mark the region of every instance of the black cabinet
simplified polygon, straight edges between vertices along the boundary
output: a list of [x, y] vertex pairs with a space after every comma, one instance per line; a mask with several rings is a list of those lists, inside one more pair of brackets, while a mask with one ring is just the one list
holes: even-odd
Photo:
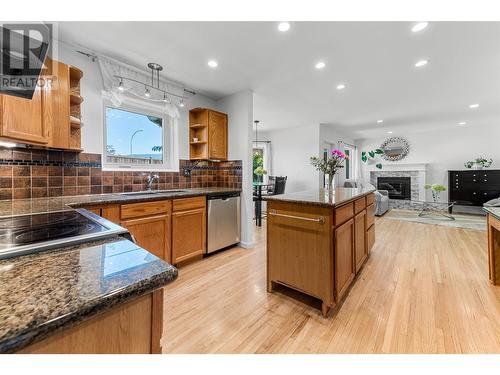
[[458, 205], [481, 206], [486, 202], [492, 199], [500, 197], [500, 170], [487, 170], [474, 170], [448, 171], [448, 191], [449, 201], [454, 201]]

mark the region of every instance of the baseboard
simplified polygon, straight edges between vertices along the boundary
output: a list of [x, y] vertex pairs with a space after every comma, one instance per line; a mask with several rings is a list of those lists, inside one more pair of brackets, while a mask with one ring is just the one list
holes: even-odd
[[248, 248], [252, 248], [256, 245], [254, 241], [248, 242], [243, 242], [243, 241], [239, 243], [239, 246], [243, 248], [250, 249]]

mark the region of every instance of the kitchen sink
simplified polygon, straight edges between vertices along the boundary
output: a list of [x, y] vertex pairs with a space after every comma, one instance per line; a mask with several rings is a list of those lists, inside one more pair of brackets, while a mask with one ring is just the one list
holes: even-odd
[[187, 190], [184, 190], [174, 189], [172, 190], [150, 190], [133, 192], [129, 192], [117, 193], [120, 195], [132, 196], [149, 195], [164, 193], [176, 193], [187, 192]]

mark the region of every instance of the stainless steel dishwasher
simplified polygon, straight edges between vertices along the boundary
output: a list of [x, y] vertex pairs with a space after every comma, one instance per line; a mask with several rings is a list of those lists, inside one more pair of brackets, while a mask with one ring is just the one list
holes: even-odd
[[235, 244], [240, 242], [240, 193], [219, 193], [207, 196], [208, 207], [207, 242], [207, 254]]

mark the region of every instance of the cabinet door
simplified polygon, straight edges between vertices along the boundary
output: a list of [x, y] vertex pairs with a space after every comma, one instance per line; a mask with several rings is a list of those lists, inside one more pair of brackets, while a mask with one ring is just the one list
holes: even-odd
[[364, 210], [356, 216], [354, 220], [355, 232], [355, 259], [356, 273], [359, 271], [365, 260], [367, 256], [367, 248], [365, 239], [366, 231], [365, 223], [366, 215], [366, 211]]
[[223, 160], [227, 159], [227, 115], [222, 113], [213, 111], [209, 111], [209, 144], [208, 159], [214, 159]]
[[372, 225], [371, 227], [367, 229], [366, 234], [366, 238], [367, 254], [369, 254], [375, 242], [375, 225]]
[[142, 218], [125, 220], [121, 222], [121, 225], [129, 230], [129, 231], [134, 237], [138, 245], [160, 258], [170, 263], [170, 234], [169, 215], [158, 215]]
[[335, 229], [335, 281], [336, 301], [338, 302], [346, 292], [351, 283], [354, 278], [355, 273], [354, 260], [354, 219], [351, 219]]
[[176, 264], [183, 261], [198, 257], [206, 252], [206, 212], [205, 208], [199, 208], [190, 210], [174, 212], [172, 215], [172, 263]]
[[47, 144], [49, 136], [46, 125], [42, 120], [42, 96], [40, 87], [37, 87], [31, 100], [7, 95], [0, 95], [0, 136], [5, 137], [22, 143], [33, 144]]

